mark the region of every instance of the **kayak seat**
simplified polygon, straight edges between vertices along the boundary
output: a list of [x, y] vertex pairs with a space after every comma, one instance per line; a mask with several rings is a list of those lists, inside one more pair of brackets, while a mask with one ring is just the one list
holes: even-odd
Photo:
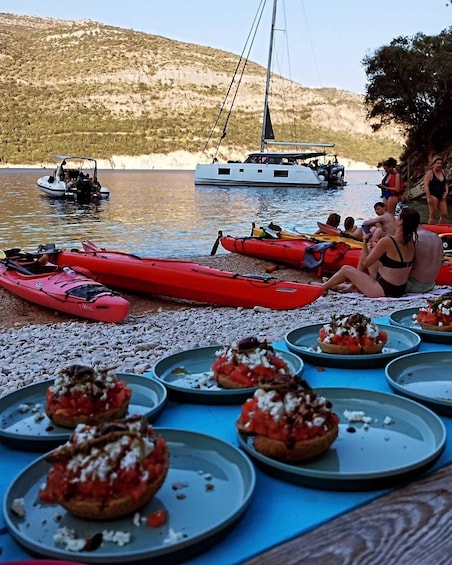
[[322, 265], [324, 261], [325, 253], [327, 249], [333, 247], [333, 242], [321, 242], [312, 245], [306, 248], [303, 259], [303, 267], [311, 270], [316, 269]]
[[327, 270], [337, 270], [340, 266], [339, 262], [351, 248], [351, 246], [344, 242], [331, 242], [323, 242], [317, 243], [306, 248], [305, 250], [302, 267], [312, 270], [317, 269], [317, 275], [320, 276], [324, 267]]

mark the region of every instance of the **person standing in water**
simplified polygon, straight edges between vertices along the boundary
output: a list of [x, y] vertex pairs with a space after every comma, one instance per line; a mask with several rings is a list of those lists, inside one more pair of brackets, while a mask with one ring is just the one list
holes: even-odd
[[388, 212], [393, 215], [395, 214], [395, 209], [398, 202], [401, 201], [403, 193], [403, 188], [402, 177], [397, 168], [397, 161], [391, 157], [383, 162], [383, 167], [386, 173], [381, 183], [377, 185], [381, 190], [384, 203]]

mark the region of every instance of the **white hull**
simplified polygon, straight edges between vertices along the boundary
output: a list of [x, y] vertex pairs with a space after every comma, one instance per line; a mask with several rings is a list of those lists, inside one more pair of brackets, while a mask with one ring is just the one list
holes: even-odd
[[195, 172], [195, 185], [236, 186], [279, 187], [310, 188], [326, 187], [326, 183], [323, 178], [318, 176], [314, 170], [307, 166], [295, 164], [286, 165], [282, 164], [231, 163], [216, 163], [212, 164], [197, 164]]
[[[38, 186], [45, 194], [54, 198], [62, 198], [77, 199], [77, 192], [76, 188], [68, 188], [63, 180], [50, 182], [53, 177], [51, 174], [46, 176], [40, 177], [37, 181]], [[101, 187], [99, 192], [102, 199], [109, 199], [110, 192], [107, 187]]]

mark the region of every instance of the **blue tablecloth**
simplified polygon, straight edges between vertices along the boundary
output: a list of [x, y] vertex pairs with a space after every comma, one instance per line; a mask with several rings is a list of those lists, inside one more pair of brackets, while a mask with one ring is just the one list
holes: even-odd
[[[388, 491], [340, 492], [311, 489], [278, 480], [257, 469], [257, 483], [253, 502], [243, 518], [231, 532], [212, 549], [186, 562], [192, 565], [208, 565], [212, 563], [230, 565], [239, 563], [273, 546], [290, 539], [382, 495]], [[237, 446], [235, 424], [240, 406], [211, 406], [170, 402], [154, 425], [158, 427], [170, 427], [210, 433]], [[321, 371], [306, 362], [303, 377], [313, 386], [338, 386], [392, 392], [384, 377], [384, 369], [349, 370], [329, 368]], [[2, 498], [9, 484], [17, 473], [36, 458], [37, 454], [15, 451], [0, 444], [0, 458], [1, 464], [0, 487]], [[0, 562], [30, 558], [29, 554], [13, 541], [6, 531], [3, 515], [0, 524]], [[447, 430], [448, 437], [446, 448], [432, 470], [437, 469], [452, 461], [452, 418], [442, 418]], [[451, 346], [429, 343], [422, 343], [419, 351], [451, 350]], [[388, 318], [379, 318], [376, 322], [387, 324]], [[74, 554], [74, 560], [84, 561], [78, 555]]]

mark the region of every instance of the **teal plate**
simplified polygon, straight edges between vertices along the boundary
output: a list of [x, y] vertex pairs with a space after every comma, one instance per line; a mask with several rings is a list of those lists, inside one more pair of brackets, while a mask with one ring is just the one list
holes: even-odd
[[389, 316], [390, 323], [396, 326], [402, 327], [414, 331], [420, 335], [423, 341], [445, 344], [452, 344], [452, 332], [448, 332], [436, 331], [424, 329], [416, 322], [414, 317], [418, 314], [420, 308], [410, 308], [397, 311], [393, 313]]
[[[446, 440], [446, 429], [440, 418], [430, 410], [414, 401], [393, 394], [360, 389], [324, 387], [315, 390], [332, 402], [334, 412], [340, 417], [339, 436], [330, 448], [322, 455], [307, 462], [296, 464], [283, 463], [266, 457], [255, 450], [253, 437], [238, 433], [239, 445], [268, 473], [280, 479], [314, 488], [335, 490], [354, 491], [387, 488], [406, 481], [428, 469], [436, 460], [444, 449]], [[344, 411], [361, 411], [373, 420], [367, 426], [362, 422], [349, 422], [344, 415]], [[385, 418], [390, 418], [390, 422], [385, 423]]]
[[[166, 439], [170, 455], [169, 471], [165, 482], [154, 498], [139, 512], [143, 518], [156, 511], [164, 509], [168, 512], [167, 521], [162, 527], [152, 528], [143, 523], [136, 525], [133, 516], [105, 521], [92, 521], [79, 519], [70, 515], [58, 505], [39, 503], [38, 494], [50, 467], [43, 456], [36, 460], [19, 474], [9, 486], [4, 498], [3, 511], [7, 529], [14, 539], [32, 553], [55, 559], [76, 559], [86, 563], [130, 563], [138, 561], [170, 563], [180, 563], [188, 559], [192, 554], [204, 551], [223, 537], [240, 519], [252, 500], [256, 480], [254, 467], [248, 458], [236, 447], [209, 435], [167, 428], [155, 428], [156, 433]], [[77, 538], [87, 539], [104, 530], [126, 532], [130, 533], [130, 542], [122, 547], [104, 540], [98, 549], [91, 551], [68, 551], [64, 546], [56, 545], [53, 538], [58, 529], [63, 527], [74, 529]], [[18, 498], [24, 498], [25, 517], [21, 518], [11, 511], [13, 501]], [[56, 515], [61, 517], [57, 522]]]
[[[45, 452], [64, 443], [69, 439], [72, 430], [54, 425], [45, 414], [44, 407], [46, 399], [46, 391], [53, 380], [49, 380], [24, 387], [0, 398], [0, 441], [15, 447], [19, 447], [25, 450]], [[161, 413], [167, 401], [167, 391], [160, 381], [132, 373], [115, 373], [117, 377], [127, 382], [132, 391], [128, 414], [138, 414], [146, 417], [149, 422], [153, 423]]]
[[421, 340], [418, 334], [407, 329], [379, 324], [379, 328], [387, 332], [388, 339], [381, 353], [375, 354], [353, 355], [345, 355], [325, 353], [320, 350], [317, 342], [320, 330], [324, 324], [318, 324], [296, 329], [286, 333], [285, 342], [289, 350], [298, 355], [311, 364], [319, 366], [354, 369], [384, 367], [389, 361], [401, 355], [416, 351], [420, 347]]
[[394, 391], [404, 396], [420, 402], [434, 411], [446, 416], [452, 416], [452, 351], [421, 352], [406, 355], [390, 362], [385, 369], [386, 380]]
[[[167, 356], [156, 363], [153, 368], [153, 374], [156, 378], [161, 380], [176, 400], [209, 404], [240, 404], [254, 394], [255, 388], [227, 389], [219, 387], [217, 383], [210, 378], [210, 372], [212, 365], [216, 358], [215, 353], [223, 346], [217, 345], [188, 350]], [[297, 355], [275, 347], [275, 351], [285, 360], [293, 375], [301, 375], [304, 367], [303, 361]]]

